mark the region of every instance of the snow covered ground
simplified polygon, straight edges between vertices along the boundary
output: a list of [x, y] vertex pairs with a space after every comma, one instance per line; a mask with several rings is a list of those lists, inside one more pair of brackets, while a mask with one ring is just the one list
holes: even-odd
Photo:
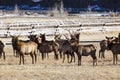
[[[55, 32], [60, 32], [58, 33], [65, 34], [69, 32], [65, 29], [70, 29], [72, 31], [76, 31], [76, 30], [82, 33], [88, 33], [86, 32], [93, 33], [106, 32], [115, 31], [119, 31], [120, 29], [120, 18], [118, 17], [86, 17], [88, 18], [80, 17], [69, 17], [53, 18], [55, 17], [49, 18], [32, 17], [9, 17], [5, 18], [0, 18], [0, 36], [3, 36], [8, 34], [9, 36], [8, 32], [10, 32], [11, 35], [17, 34], [24, 35], [22, 36], [27, 35], [29, 35], [32, 31], [34, 35], [35, 34], [45, 33], [47, 35], [54, 35]], [[34, 27], [34, 29], [31, 28]], [[10, 30], [7, 29], [9, 28]]]
[[[94, 33], [107, 32], [116, 31], [120, 31], [120, 27], [114, 27], [116, 26], [112, 27], [89, 27], [75, 28], [44, 28], [46, 29], [42, 28], [40, 29], [26, 30], [18, 30], [20, 31], [14, 30], [9, 30], [11, 36], [12, 35], [19, 35], [20, 33], [21, 36], [30, 35], [31, 31], [33, 33], [31, 34], [35, 34], [39, 35], [41, 33], [45, 33], [47, 35], [53, 35], [57, 32], [61, 34], [68, 34], [68, 31], [66, 30], [71, 30], [69, 31], [74, 32], [78, 31], [76, 32], [87, 33]], [[0, 36], [4, 36], [4, 34], [7, 35], [8, 34], [9, 36], [9, 33], [7, 33], [7, 30], [0, 30], [1, 34], [0, 32]]]

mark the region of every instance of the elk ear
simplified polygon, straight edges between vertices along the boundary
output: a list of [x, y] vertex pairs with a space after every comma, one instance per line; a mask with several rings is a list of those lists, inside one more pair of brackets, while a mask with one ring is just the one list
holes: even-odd
[[113, 37], [110, 38], [113, 39]]
[[17, 36], [15, 34], [11, 35], [10, 33], [10, 37], [14, 38], [12, 37]]
[[40, 37], [42, 35], [40, 32]]
[[106, 38], [107, 39], [108, 39], [107, 35]]
[[30, 35], [28, 35], [28, 38], [30, 38]]
[[11, 34], [10, 37], [13, 37]]
[[113, 37], [116, 39], [117, 39], [117, 37]]

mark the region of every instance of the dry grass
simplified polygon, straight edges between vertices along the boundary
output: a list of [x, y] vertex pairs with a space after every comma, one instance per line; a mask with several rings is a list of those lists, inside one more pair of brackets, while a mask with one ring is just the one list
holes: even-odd
[[[62, 59], [60, 59], [56, 61], [53, 57], [53, 53], [48, 54], [50, 55], [49, 60], [48, 58], [43, 61], [42, 60], [40, 55], [38, 53], [38, 60], [36, 64], [31, 64], [31, 57], [28, 55], [25, 56], [25, 65], [19, 65], [19, 58], [14, 57], [13, 54], [11, 45], [5, 45], [6, 58], [5, 62], [3, 59], [0, 59], [0, 80], [120, 80], [120, 75], [119, 77], [120, 69], [120, 62], [119, 60], [118, 65], [113, 65], [112, 62], [112, 54], [110, 51], [106, 51], [105, 57], [106, 55], [106, 57], [104, 61], [98, 58], [98, 65], [99, 66], [92, 66], [92, 59], [90, 56], [82, 58], [82, 66], [77, 66], [77, 56], [76, 58], [76, 62], [70, 63], [72, 64], [67, 63], [67, 59], [66, 58], [65, 63], [62, 63]], [[94, 40], [102, 39], [104, 38], [103, 34], [99, 34], [98, 33], [99, 37], [94, 37], [98, 34], [89, 34], [91, 35], [82, 34], [81, 36], [81, 40], [89, 39]], [[98, 57], [99, 45], [99, 43], [92, 43], [97, 46], [97, 57]], [[3, 39], [2, 38], [3, 42], [7, 43], [5, 42], [12, 40], [9, 38], [7, 39]], [[114, 34], [112, 33], [108, 35], [107, 34], [105, 35], [110, 36]], [[81, 43], [84, 44], [91, 44], [89, 43]], [[117, 33], [114, 33], [115, 37]], [[90, 37], [87, 37], [88, 36]]]
[[[19, 58], [14, 57], [13, 54], [11, 45], [5, 45], [6, 59], [7, 60], [0, 59], [0, 80], [120, 80], [120, 75], [119, 77], [120, 69], [120, 62], [119, 60], [118, 65], [113, 65], [112, 60], [112, 54], [110, 51], [106, 51], [105, 57], [106, 56], [105, 60], [98, 59], [98, 65], [96, 66], [92, 66], [92, 59], [90, 56], [86, 57], [82, 57], [82, 66], [77, 66], [77, 56], [76, 58], [76, 62], [70, 63], [72, 64], [67, 63], [67, 59], [66, 58], [65, 63], [62, 63], [62, 59], [60, 59], [56, 61], [53, 57], [53, 53], [48, 54], [50, 55], [49, 60], [48, 58], [43, 61], [42, 60], [40, 55], [38, 54], [37, 58], [37, 63], [35, 64], [31, 64], [31, 57], [28, 55], [25, 56], [25, 65], [19, 65]], [[99, 33], [81, 33], [80, 40], [83, 41], [88, 41], [90, 40], [95, 41], [105, 39], [105, 36], [117, 36], [119, 32], [120, 31], [111, 31], [113, 32]], [[114, 19], [107, 17], [109, 18], [87, 18], [89, 19], [78, 17], [69, 17], [67, 18], [57, 18], [58, 21], [59, 20], [74, 20], [78, 21], [82, 23], [86, 23], [91, 22], [91, 23], [98, 22], [98, 23], [103, 22], [120, 22], [120, 18], [119, 17], [115, 17]], [[56, 18], [49, 18], [51, 19], [43, 18], [1, 18], [0, 20], [4, 23], [24, 22], [28, 22], [47, 21], [52, 21], [56, 20]], [[11, 41], [11, 39], [9, 38], [2, 38], [4, 39], [0, 39], [5, 43], [7, 43]], [[96, 47], [97, 45], [97, 57], [98, 57], [99, 45], [99, 43], [93, 43]], [[54, 38], [50, 37], [46, 39], [52, 39]], [[81, 43], [84, 44], [91, 44], [89, 43]], [[20, 38], [23, 39], [27, 39], [25, 38]]]

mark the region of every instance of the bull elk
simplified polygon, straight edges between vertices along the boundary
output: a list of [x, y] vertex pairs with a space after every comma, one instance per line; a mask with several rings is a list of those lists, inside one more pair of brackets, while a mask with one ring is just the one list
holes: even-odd
[[59, 44], [59, 48], [60, 58], [62, 58], [62, 47], [63, 43], [64, 43], [68, 40], [64, 39], [61, 39], [62, 34], [61, 36], [60, 33], [58, 34], [54, 34], [54, 36], [55, 42]]
[[[63, 62], [64, 62], [65, 56], [66, 53], [67, 55], [68, 61], [69, 63], [69, 54], [71, 56], [71, 60], [70, 63], [71, 63], [73, 58], [74, 58], [74, 62], [75, 62], [75, 58], [74, 51], [72, 48], [71, 44], [70, 43], [70, 39], [65, 35], [64, 35], [67, 40], [65, 41], [64, 42], [62, 45], [63, 58]], [[75, 33], [74, 31], [73, 35], [68, 29], [68, 31], [72, 40], [73, 39], [75, 38], [76, 39], [76, 43], [79, 44], [80, 33]]]

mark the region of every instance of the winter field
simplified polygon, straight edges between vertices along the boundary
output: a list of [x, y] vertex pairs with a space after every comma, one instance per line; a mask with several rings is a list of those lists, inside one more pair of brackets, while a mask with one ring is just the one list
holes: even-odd
[[[12, 23], [16, 23], [18, 24], [22, 22], [23, 23], [31, 23], [27, 25], [35, 23], [41, 23], [41, 26], [40, 24], [36, 24], [33, 26], [35, 27], [34, 30], [30, 27], [34, 27], [32, 26], [29, 26], [30, 28], [25, 29], [26, 28], [27, 24], [26, 26], [23, 26], [24, 29], [17, 27], [12, 26], [12, 28], [10, 28], [9, 32], [14, 35], [15, 34], [19, 34], [23, 37], [20, 37], [21, 40], [28, 40], [28, 38], [24, 35], [29, 35], [29, 32], [33, 30], [34, 31], [33, 34], [45, 33], [49, 35], [50, 33], [50, 36], [46, 36], [47, 38], [47, 40], [54, 40], [53, 34], [57, 31], [56, 30], [60, 32], [62, 34], [64, 34], [69, 33], [65, 30], [68, 29], [76, 31], [77, 29], [81, 29], [80, 40], [80, 44], [94, 44], [97, 48], [97, 52], [96, 52], [98, 60], [98, 64], [97, 66], [93, 66], [92, 63], [92, 59], [90, 56], [86, 57], [82, 57], [82, 64], [81, 66], [77, 66], [77, 55], [76, 58], [76, 62], [68, 63], [67, 62], [67, 56], [64, 63], [63, 64], [62, 59], [56, 60], [58, 61], [54, 60], [53, 52], [49, 54], [49, 58], [47, 58], [43, 61], [42, 61], [40, 52], [39, 54], [38, 52], [37, 59], [37, 63], [33, 64], [31, 64], [31, 57], [28, 55], [25, 56], [25, 65], [19, 65], [19, 58], [14, 57], [13, 55], [12, 46], [8, 43], [11, 43], [11, 38], [0, 38], [4, 43], [5, 45], [6, 60], [3, 60], [3, 58], [0, 59], [0, 80], [120, 80], [120, 75], [119, 77], [120, 69], [120, 62], [119, 60], [117, 65], [113, 65], [112, 59], [112, 55], [111, 51], [106, 51], [105, 54], [105, 60], [100, 60], [102, 59], [98, 58], [99, 53], [98, 53], [100, 48], [99, 47], [99, 41], [105, 39], [105, 36], [112, 36], [117, 37], [119, 32], [120, 32], [120, 18], [118, 17], [95, 17], [91, 18], [79, 17], [57, 18], [28, 18], [22, 17], [12, 18], [8, 17], [10, 18], [2, 18], [0, 19], [2, 26], [3, 24], [5, 25], [3, 29], [3, 26], [0, 30], [1, 33], [7, 33], [8, 24], [11, 25], [15, 25]], [[73, 23], [66, 23], [71, 21], [75, 21], [73, 26]], [[55, 25], [59, 25], [59, 27], [54, 27], [52, 26], [57, 26]], [[78, 26], [82, 24], [82, 27]], [[97, 24], [93, 26], [90, 26], [94, 24]], [[44, 26], [42, 23], [42, 22], [44, 22]], [[62, 21], [63, 22], [65, 23], [62, 24]], [[58, 24], [55, 23], [58, 22]], [[64, 36], [61, 37], [64, 38]], [[88, 26], [86, 25], [89, 24]], [[16, 28], [18, 29], [13, 29]], [[60, 24], [61, 21], [61, 25]]]

